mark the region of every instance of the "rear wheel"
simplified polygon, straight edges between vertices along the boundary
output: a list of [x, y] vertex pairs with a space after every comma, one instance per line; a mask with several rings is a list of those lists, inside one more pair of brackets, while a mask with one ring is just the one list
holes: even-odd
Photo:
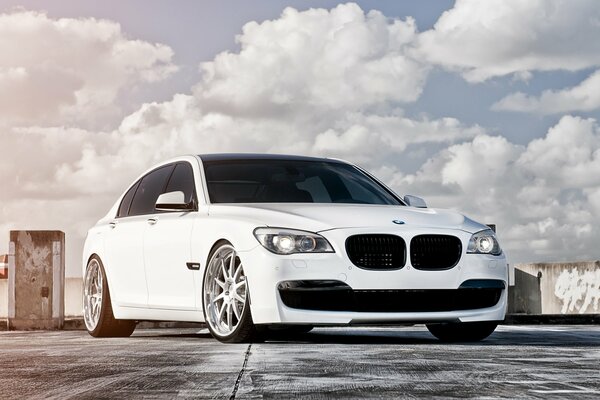
[[115, 319], [113, 314], [110, 293], [104, 269], [101, 261], [98, 257], [94, 256], [89, 261], [84, 279], [83, 297], [84, 313], [84, 321], [88, 332], [91, 336], [98, 337], [127, 337], [132, 334], [136, 326], [136, 321]]
[[430, 324], [426, 325], [431, 334], [440, 340], [446, 342], [474, 342], [483, 340], [492, 334], [499, 323], [495, 321], [485, 321], [483, 322], [470, 322], [448, 323]]
[[220, 341], [230, 343], [249, 342], [256, 338], [257, 331], [252, 319], [249, 302], [249, 293], [244, 268], [238, 255], [233, 246], [223, 240], [212, 254], [205, 271], [203, 283], [203, 307], [205, 320], [212, 335]]

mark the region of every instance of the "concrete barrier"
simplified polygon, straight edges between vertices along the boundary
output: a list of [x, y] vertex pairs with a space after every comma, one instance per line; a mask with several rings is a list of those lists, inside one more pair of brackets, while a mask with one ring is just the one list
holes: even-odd
[[[64, 305], [65, 309], [65, 317], [81, 317], [82, 315], [83, 304], [82, 299], [82, 278], [69, 277], [65, 279], [65, 301]], [[8, 280], [0, 280], [0, 319], [6, 319], [8, 316]]]
[[64, 317], [65, 233], [60, 231], [10, 231], [10, 238], [8, 260], [8, 326], [9, 330], [34, 329], [62, 329]]
[[[516, 264], [515, 293], [511, 311], [532, 314], [600, 314], [600, 261], [589, 261], [585, 262]], [[519, 283], [519, 274], [522, 278]], [[537, 284], [533, 281], [537, 279]]]
[[541, 278], [541, 273], [533, 275], [517, 268], [513, 269], [514, 278], [513, 285], [509, 287], [508, 307], [507, 314], [542, 314], [542, 303], [540, 286]]

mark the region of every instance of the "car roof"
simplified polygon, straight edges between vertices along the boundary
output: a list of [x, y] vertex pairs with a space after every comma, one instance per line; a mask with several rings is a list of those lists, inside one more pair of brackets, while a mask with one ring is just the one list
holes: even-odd
[[305, 156], [276, 154], [256, 153], [213, 153], [211, 154], [201, 154], [197, 156], [203, 161], [227, 161], [250, 160], [275, 160], [298, 161], [329, 162], [344, 163], [344, 161], [335, 159]]

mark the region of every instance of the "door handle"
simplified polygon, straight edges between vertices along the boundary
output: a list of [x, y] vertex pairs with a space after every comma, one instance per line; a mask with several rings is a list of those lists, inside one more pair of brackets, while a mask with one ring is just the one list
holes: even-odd
[[153, 225], [154, 225], [158, 222], [158, 218], [156, 217], [152, 217], [154, 218], [150, 218], [147, 220], [148, 224]]
[[109, 223], [109, 227], [112, 229], [114, 229], [116, 227], [117, 223], [118, 222], [113, 221]]

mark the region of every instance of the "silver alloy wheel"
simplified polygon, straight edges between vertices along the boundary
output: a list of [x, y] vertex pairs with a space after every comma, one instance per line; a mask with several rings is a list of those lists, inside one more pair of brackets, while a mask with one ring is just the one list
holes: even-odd
[[88, 265], [88, 266], [84, 280], [84, 292], [83, 296], [84, 314], [84, 319], [86, 327], [90, 332], [95, 330], [99, 321], [102, 310], [102, 300], [103, 292], [102, 288], [103, 284], [103, 277], [101, 268], [99, 263], [96, 259], [92, 259]]
[[241, 261], [233, 247], [229, 245], [222, 245], [215, 253], [209, 262], [204, 281], [204, 304], [208, 323], [214, 332], [220, 336], [227, 336], [233, 333], [241, 321], [246, 302], [247, 290], [246, 279]]

